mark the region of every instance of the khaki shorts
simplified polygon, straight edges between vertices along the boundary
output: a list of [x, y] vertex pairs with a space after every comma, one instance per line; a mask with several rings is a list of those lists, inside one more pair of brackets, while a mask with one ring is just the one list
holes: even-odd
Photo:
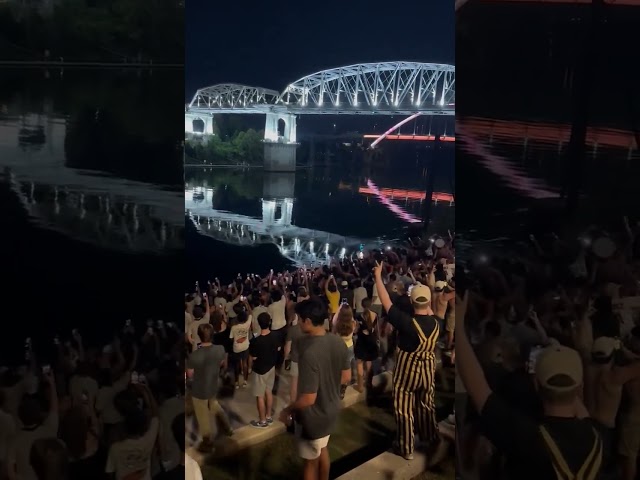
[[289, 375], [293, 377], [298, 377], [299, 371], [298, 367], [298, 363], [292, 361], [290, 366]]
[[618, 453], [623, 456], [629, 458], [636, 458], [640, 452], [640, 420], [634, 419], [635, 420], [624, 419], [622, 420], [619, 432]]
[[275, 379], [275, 366], [264, 375], [260, 375], [255, 372], [252, 372], [250, 382], [250, 388], [252, 396], [259, 397], [264, 396], [267, 391], [271, 392], [273, 390]]
[[330, 437], [329, 435], [318, 439], [308, 440], [302, 438], [302, 427], [297, 423], [295, 424], [296, 444], [298, 455], [305, 460], [313, 460], [319, 457], [322, 449], [327, 447]]

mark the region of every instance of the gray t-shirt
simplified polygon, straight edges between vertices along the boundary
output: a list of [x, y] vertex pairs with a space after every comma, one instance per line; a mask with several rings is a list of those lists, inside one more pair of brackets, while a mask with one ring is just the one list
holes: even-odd
[[192, 352], [188, 359], [188, 368], [194, 370], [192, 385], [192, 397], [199, 399], [209, 399], [215, 397], [218, 392], [218, 383], [221, 363], [225, 357], [225, 352], [224, 347], [217, 345], [202, 347]]
[[299, 324], [289, 326], [287, 333], [287, 341], [292, 341], [290, 355], [290, 360], [293, 362], [299, 362], [299, 340], [304, 334], [300, 328]]
[[345, 342], [335, 334], [327, 334], [320, 336], [303, 336], [298, 340], [299, 350], [299, 363], [298, 394], [305, 394], [318, 393], [315, 404], [300, 411], [297, 421], [301, 424], [303, 438], [312, 440], [322, 438], [329, 435], [333, 432], [341, 406], [340, 394], [341, 376], [343, 370], [350, 370], [349, 354]]

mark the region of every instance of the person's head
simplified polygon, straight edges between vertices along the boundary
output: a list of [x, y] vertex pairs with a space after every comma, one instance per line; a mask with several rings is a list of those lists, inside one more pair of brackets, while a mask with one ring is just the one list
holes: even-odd
[[419, 314], [425, 312], [429, 308], [431, 301], [431, 291], [427, 285], [417, 284], [413, 286], [410, 297], [411, 299], [411, 303], [415, 312]]
[[134, 438], [142, 436], [145, 432], [147, 428], [147, 419], [145, 413], [139, 409], [135, 409], [127, 413], [124, 417], [124, 422], [123, 422], [125, 433], [129, 438]]
[[337, 291], [337, 287], [336, 287], [335, 283], [331, 282], [330, 284], [329, 282], [328, 288], [329, 292], [334, 293]]
[[281, 294], [283, 293], [279, 290], [273, 290], [271, 293], [271, 298], [272, 302], [277, 302], [281, 300], [283, 295]]
[[603, 365], [612, 363], [614, 359], [614, 354], [617, 349], [618, 341], [614, 338], [602, 336], [594, 340], [591, 352], [592, 362], [596, 364]]
[[214, 333], [220, 332], [222, 330], [222, 326], [224, 321], [224, 314], [220, 311], [217, 308], [211, 315], [210, 319], [210, 323], [212, 327]]
[[307, 333], [317, 329], [323, 329], [325, 322], [328, 317], [328, 311], [326, 305], [318, 299], [312, 297], [311, 299], [305, 300], [296, 304], [295, 310], [299, 317], [299, 324], [302, 331]]
[[173, 420], [171, 424], [171, 428], [173, 436], [181, 452], [185, 453], [186, 449], [185, 428], [185, 418], [184, 413], [176, 416]]
[[266, 330], [270, 329], [272, 322], [271, 316], [267, 312], [263, 312], [258, 315], [257, 320], [261, 330]]
[[336, 321], [336, 332], [339, 336], [343, 337], [347, 337], [353, 334], [354, 330], [354, 325], [353, 316], [350, 308], [346, 307], [341, 310]]
[[246, 310], [245, 306], [240, 303], [236, 303], [233, 307], [233, 311], [234, 311], [236, 315], [236, 319], [237, 323], [242, 323], [246, 322], [249, 317], [249, 315]]
[[198, 320], [204, 317], [205, 312], [204, 308], [200, 305], [195, 305], [193, 308], [192, 314], [194, 318], [194, 319]]
[[213, 329], [211, 325], [209, 324], [202, 324], [198, 326], [198, 336], [200, 339], [202, 344], [203, 343], [209, 343], [212, 341]]
[[77, 406], [71, 408], [62, 418], [60, 424], [59, 436], [66, 446], [71, 457], [77, 459], [83, 458], [86, 452], [86, 444], [90, 429], [90, 420], [83, 407]]
[[570, 348], [558, 345], [552, 345], [544, 349], [538, 356], [536, 361], [535, 372], [536, 385], [541, 399], [545, 406], [556, 406], [569, 407], [573, 405], [581, 390], [583, 381], [583, 369], [582, 360], [577, 351]]
[[372, 301], [369, 297], [365, 298], [361, 301], [361, 304], [364, 310], [370, 310], [372, 303]]
[[488, 321], [485, 325], [485, 337], [488, 338], [496, 338], [500, 337], [501, 333], [501, 326], [499, 322], [491, 320], [492, 321]]
[[44, 412], [41, 404], [35, 396], [31, 395], [24, 395], [20, 403], [18, 409], [18, 417], [21, 423], [26, 427], [32, 427], [40, 424], [44, 418]]
[[298, 297], [306, 297], [307, 295], [307, 291], [306, 287], [302, 287], [304, 286], [298, 288]]
[[338, 313], [337, 321], [342, 321], [349, 322], [353, 321], [354, 316], [352, 308], [347, 304], [342, 304], [338, 312]]
[[349, 282], [347, 280], [343, 280], [340, 285], [342, 290], [347, 290], [349, 287]]
[[434, 292], [439, 293], [440, 293], [444, 292], [447, 287], [447, 282], [445, 281], [436, 281], [434, 287]]
[[59, 440], [55, 438], [36, 439], [32, 445], [29, 454], [29, 462], [38, 480], [66, 480], [68, 476], [69, 457], [64, 444]]

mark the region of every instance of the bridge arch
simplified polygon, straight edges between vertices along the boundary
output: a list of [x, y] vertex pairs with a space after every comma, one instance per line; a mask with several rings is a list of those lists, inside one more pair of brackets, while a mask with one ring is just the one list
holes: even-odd
[[437, 106], [445, 108], [455, 103], [455, 69], [454, 65], [400, 61], [359, 64], [325, 70], [303, 77], [288, 85], [278, 99], [278, 103], [306, 107], [323, 107], [327, 104], [336, 107], [357, 109], [365, 106], [375, 110], [406, 108], [414, 111], [429, 106]]
[[287, 126], [287, 122], [284, 118], [280, 117], [277, 122], [277, 130], [278, 138], [284, 138]]
[[206, 123], [202, 118], [198, 117], [192, 119], [192, 132], [195, 133], [199, 133], [204, 134], [205, 132]]

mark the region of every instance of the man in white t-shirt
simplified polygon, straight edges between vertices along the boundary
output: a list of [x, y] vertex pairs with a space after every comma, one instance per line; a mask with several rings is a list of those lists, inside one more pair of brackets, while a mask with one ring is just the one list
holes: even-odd
[[232, 348], [233, 354], [232, 358], [235, 366], [236, 388], [240, 387], [240, 373], [242, 373], [243, 379], [242, 387], [246, 387], [249, 373], [249, 344], [252, 332], [252, 316], [242, 309], [237, 314], [233, 324], [230, 329], [229, 337], [233, 342]]
[[375, 313], [377, 314], [377, 318], [381, 318], [382, 316], [382, 304], [380, 298], [378, 294], [376, 285], [374, 283], [373, 287], [372, 296], [372, 301], [371, 310]]
[[274, 290], [271, 294], [272, 303], [268, 307], [268, 312], [272, 320], [272, 326], [271, 330], [272, 332], [280, 330], [286, 326], [286, 316], [285, 312], [286, 308], [286, 298], [280, 290]]
[[353, 292], [354, 299], [354, 303], [356, 314], [361, 313], [365, 310], [362, 306], [362, 300], [368, 297], [366, 288], [362, 286], [361, 280], [356, 280], [356, 287]]
[[268, 308], [268, 312], [272, 320], [271, 328], [271, 332], [277, 339], [277, 345], [280, 349], [278, 352], [278, 358], [276, 366], [277, 371], [284, 362], [284, 346], [286, 339], [287, 330], [286, 311], [286, 297], [281, 290], [278, 289], [271, 292], [271, 303]]
[[10, 471], [16, 471], [20, 480], [38, 480], [31, 466], [30, 459], [31, 448], [35, 440], [53, 437], [57, 437], [59, 420], [58, 413], [58, 400], [53, 372], [49, 371], [43, 374], [49, 390], [49, 413], [42, 422], [42, 412], [38, 400], [30, 396], [22, 398], [19, 419], [23, 426], [17, 433], [9, 449], [8, 464]]
[[[151, 480], [151, 459], [158, 436], [159, 428], [159, 420], [157, 416], [155, 401], [147, 387], [140, 384], [135, 384], [139, 395], [144, 399], [145, 411], [130, 412], [125, 418], [124, 424], [127, 438], [112, 444], [109, 450], [106, 467], [106, 473], [115, 474], [116, 480], [122, 480], [132, 475], [138, 480]], [[148, 412], [153, 415], [146, 429], [144, 429], [145, 417]]]
[[252, 314], [253, 319], [252, 322], [252, 327], [253, 335], [256, 336], [260, 335], [261, 329], [257, 321], [258, 316], [262, 313], [268, 313], [268, 308], [265, 304], [265, 302], [262, 297], [257, 301], [261, 302], [253, 309]]

